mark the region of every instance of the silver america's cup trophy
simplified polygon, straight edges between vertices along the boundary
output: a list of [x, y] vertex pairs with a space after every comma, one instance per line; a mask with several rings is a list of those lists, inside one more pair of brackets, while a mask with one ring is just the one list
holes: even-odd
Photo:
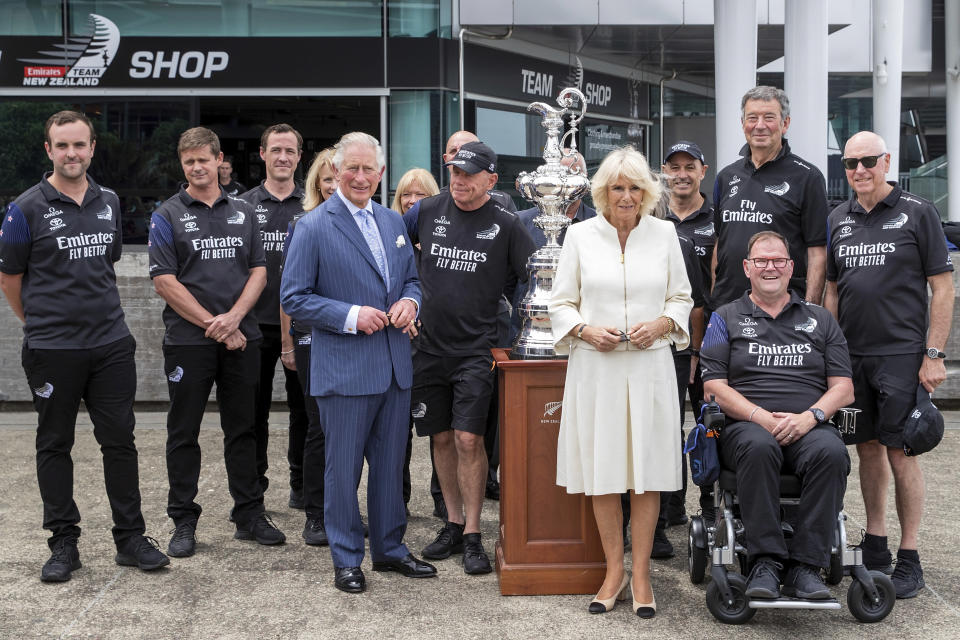
[[[517, 179], [520, 194], [536, 205], [540, 212], [533, 222], [545, 232], [546, 244], [527, 259], [528, 291], [518, 307], [522, 320], [522, 327], [511, 351], [511, 357], [518, 359], [555, 359], [559, 357], [554, 350], [548, 308], [561, 247], [558, 243], [558, 235], [571, 222], [565, 213], [569, 205], [586, 194], [590, 187], [588, 178], [575, 162], [571, 168], [560, 163], [564, 157], [577, 157], [577, 126], [585, 114], [586, 102], [584, 95], [576, 88], [565, 88], [557, 97], [558, 109], [542, 102], [534, 102], [527, 108], [542, 115], [542, 125], [548, 134], [543, 154], [545, 163], [532, 172], [521, 172]], [[569, 116], [569, 129], [563, 134], [565, 114]]]

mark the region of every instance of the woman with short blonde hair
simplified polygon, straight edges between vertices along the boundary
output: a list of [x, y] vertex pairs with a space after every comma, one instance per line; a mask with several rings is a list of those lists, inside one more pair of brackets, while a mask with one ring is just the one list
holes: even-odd
[[409, 170], [400, 178], [393, 201], [392, 208], [403, 216], [418, 200], [439, 194], [439, 188], [432, 174], [424, 168], [415, 167]]

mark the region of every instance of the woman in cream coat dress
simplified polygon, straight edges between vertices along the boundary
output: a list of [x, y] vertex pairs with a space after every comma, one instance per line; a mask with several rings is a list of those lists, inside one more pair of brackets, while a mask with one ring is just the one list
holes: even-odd
[[677, 431], [680, 419], [671, 343], [682, 349], [689, 343], [688, 317], [692, 307], [691, 291], [674, 225], [650, 215], [660, 198], [662, 188], [642, 155], [630, 146], [613, 151], [606, 157], [592, 180], [592, 194], [599, 216], [569, 228], [560, 257], [549, 310], [557, 353], [569, 355], [558, 446], [557, 483], [569, 492], [590, 494], [607, 564], [605, 581], [589, 608], [591, 613], [604, 613], [625, 597], [629, 577], [625, 570], [620, 493], [631, 490], [631, 527], [634, 573], [631, 587], [635, 612], [641, 617], [652, 617], [657, 609], [649, 577], [649, 559], [659, 507], [659, 492], [681, 488], [681, 453]]

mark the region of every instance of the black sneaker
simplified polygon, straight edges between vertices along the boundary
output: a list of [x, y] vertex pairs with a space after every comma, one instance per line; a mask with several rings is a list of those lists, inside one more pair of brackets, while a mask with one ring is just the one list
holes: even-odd
[[447, 558], [454, 553], [461, 553], [464, 549], [464, 540], [463, 531], [464, 525], [450, 522], [446, 522], [443, 528], [439, 530], [435, 541], [423, 549], [422, 554], [425, 558], [438, 560]]
[[687, 514], [681, 511], [681, 512], [670, 514], [667, 515], [667, 519], [666, 526], [668, 527], [686, 525], [689, 521]]
[[308, 518], [303, 529], [302, 536], [306, 544], [316, 546], [325, 546], [329, 543], [323, 519], [319, 518]]
[[490, 573], [492, 569], [490, 562], [481, 542], [481, 533], [463, 534], [463, 549], [464, 569], [465, 573], [473, 575]]
[[196, 531], [197, 521], [193, 520], [177, 525], [172, 532], [172, 536], [168, 545], [167, 555], [174, 557], [189, 557], [195, 554], [196, 540]]
[[674, 547], [667, 537], [663, 529], [657, 528], [655, 531], [650, 557], [654, 559], [665, 559], [674, 557]]
[[266, 513], [261, 513], [252, 520], [244, 525], [238, 524], [233, 538], [240, 540], [255, 540], [262, 545], [276, 545], [283, 544], [286, 539], [284, 534], [279, 530]]
[[820, 574], [820, 569], [804, 563], [796, 563], [789, 569], [783, 584], [783, 594], [792, 597], [816, 600], [829, 599], [831, 595]]
[[919, 561], [917, 561], [903, 557], [898, 554], [896, 564], [891, 578], [895, 588], [897, 599], [906, 599], [915, 597], [925, 585], [922, 568]]
[[864, 542], [866, 534], [864, 530], [861, 530], [862, 541], [853, 548], [860, 548], [862, 552], [862, 560], [865, 567], [869, 570], [876, 570], [888, 575], [893, 574], [894, 570], [892, 563], [892, 555], [888, 548], [880, 550], [873, 549], [865, 546]]
[[51, 556], [42, 567], [41, 582], [64, 582], [70, 580], [71, 572], [82, 567], [79, 557], [76, 537], [69, 536], [58, 539], [54, 544]]
[[745, 595], [750, 598], [776, 599], [780, 597], [781, 572], [783, 565], [768, 557], [761, 557], [755, 562], [748, 578]]
[[115, 560], [118, 565], [127, 566], [135, 566], [144, 571], [151, 571], [170, 564], [169, 558], [160, 551], [157, 541], [151, 537], [140, 535], [135, 535], [125, 540], [118, 550]]
[[302, 510], [305, 508], [303, 491], [291, 488], [290, 490], [288, 502], [288, 507], [292, 509]]

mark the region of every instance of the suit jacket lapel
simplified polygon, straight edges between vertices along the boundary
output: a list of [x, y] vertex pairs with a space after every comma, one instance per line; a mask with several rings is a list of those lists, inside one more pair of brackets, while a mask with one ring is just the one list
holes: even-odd
[[[379, 277], [380, 271], [375, 259], [362, 233], [350, 212], [346, 206], [335, 193], [334, 195], [338, 201], [336, 206], [332, 206], [330, 210], [335, 226], [353, 243], [360, 253], [370, 265]], [[382, 282], [382, 275], [380, 279]]]

